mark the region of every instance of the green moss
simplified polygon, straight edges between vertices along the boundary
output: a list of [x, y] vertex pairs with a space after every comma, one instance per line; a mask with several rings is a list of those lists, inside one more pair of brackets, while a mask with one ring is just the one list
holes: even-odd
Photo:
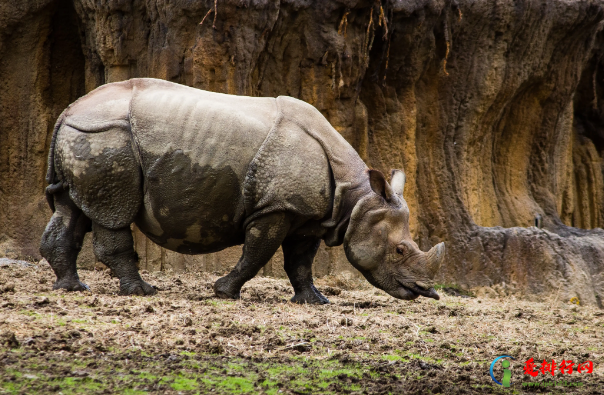
[[237, 377], [227, 377], [218, 383], [218, 387], [227, 389], [232, 393], [240, 393], [249, 392], [253, 391], [254, 387], [253, 382], [247, 378]]
[[174, 382], [170, 385], [174, 390], [181, 391], [185, 391], [197, 389], [198, 387], [197, 379], [193, 379], [182, 377], [178, 377], [174, 379]]
[[385, 355], [381, 358], [390, 361], [399, 361], [403, 359], [401, 356], [395, 355]]
[[[154, 386], [179, 392], [206, 393], [213, 389], [216, 394], [231, 394], [256, 393], [260, 391], [277, 394], [281, 389], [301, 393], [334, 393], [330, 386], [335, 383], [345, 391], [358, 391], [364, 387], [358, 384], [359, 380], [378, 380], [381, 376], [367, 365], [351, 362], [344, 364], [336, 360], [315, 359], [306, 355], [293, 356], [284, 360], [259, 362], [253, 364], [248, 360], [236, 358], [225, 359], [210, 355], [183, 351], [179, 354], [189, 358], [179, 361], [177, 367], [167, 369], [164, 358], [140, 352], [140, 357], [146, 359], [144, 370], [131, 370], [122, 357], [115, 353], [116, 357], [112, 362], [91, 370], [88, 366], [93, 362], [99, 365], [99, 360], [93, 357], [64, 358], [59, 353], [55, 356], [47, 355], [43, 361], [30, 360], [26, 372], [38, 377], [29, 379], [22, 377], [23, 373], [15, 369], [7, 372], [13, 378], [7, 381], [0, 371], [0, 393], [15, 394], [25, 392], [32, 393], [48, 391], [49, 387], [66, 395], [85, 392], [93, 394], [105, 391], [133, 394], [155, 391]], [[46, 373], [51, 364], [54, 371], [70, 371], [82, 369], [88, 371], [91, 376], [83, 377], [47, 378]], [[406, 360], [398, 355], [387, 355], [382, 358], [389, 361]]]
[[19, 314], [30, 316], [37, 317], [41, 316], [36, 312], [28, 310], [22, 310], [18, 312], [20, 313]]
[[148, 392], [144, 391], [136, 390], [128, 388], [123, 390], [122, 389], [122, 393], [126, 395], [134, 395], [145, 394]]
[[145, 380], [156, 380], [158, 377], [155, 375], [151, 374], [147, 372], [140, 372], [138, 376], [138, 378]]

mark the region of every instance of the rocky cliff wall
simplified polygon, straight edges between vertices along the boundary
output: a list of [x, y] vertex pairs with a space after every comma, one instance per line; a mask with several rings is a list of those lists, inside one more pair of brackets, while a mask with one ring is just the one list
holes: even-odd
[[[406, 192], [413, 235], [423, 249], [445, 240], [449, 259], [439, 279], [469, 287], [496, 286], [506, 292], [579, 298], [587, 304], [604, 304], [604, 100], [603, 35], [604, 1], [532, 0], [466, 1], [224, 0], [210, 1], [28, 0], [0, 3], [0, 255], [38, 257], [37, 244], [50, 213], [43, 196], [46, 154], [54, 120], [67, 104], [101, 84], [136, 77], [156, 77], [212, 91], [255, 96], [291, 95], [315, 105], [371, 166], [379, 169], [404, 168], [408, 177]], [[223, 271], [236, 263], [240, 248], [200, 257], [185, 256], [161, 249], [134, 230], [142, 268]], [[316, 275], [354, 272], [339, 248], [322, 248], [316, 260]], [[279, 254], [263, 271], [269, 275], [283, 275]], [[95, 260], [86, 246], [81, 264]]]

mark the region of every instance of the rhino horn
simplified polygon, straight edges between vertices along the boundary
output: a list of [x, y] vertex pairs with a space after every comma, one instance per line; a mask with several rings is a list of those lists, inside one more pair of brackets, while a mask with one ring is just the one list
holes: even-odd
[[426, 254], [427, 264], [427, 274], [430, 279], [434, 279], [444, 261], [445, 255], [445, 244], [442, 242], [435, 246], [430, 249]]
[[403, 170], [393, 169], [391, 172], [391, 187], [394, 192], [398, 195], [402, 197], [406, 180], [406, 176]]

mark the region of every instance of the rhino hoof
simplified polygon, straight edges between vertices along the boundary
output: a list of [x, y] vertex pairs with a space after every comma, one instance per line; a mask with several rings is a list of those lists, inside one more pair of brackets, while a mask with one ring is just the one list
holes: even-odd
[[133, 295], [143, 296], [148, 295], [148, 296], [155, 295], [157, 292], [156, 288], [142, 280], [131, 283], [125, 284], [120, 286], [120, 292], [119, 294], [124, 296]]
[[53, 284], [53, 290], [63, 289], [70, 292], [77, 291], [90, 291], [89, 286], [77, 279], [62, 279], [64, 280], [59, 280]]
[[222, 278], [218, 279], [214, 285], [214, 290], [215, 294], [218, 298], [225, 299], [240, 299], [240, 291], [238, 290], [236, 291], [232, 289], [230, 282], [226, 276]]
[[331, 302], [327, 298], [320, 293], [313, 285], [310, 289], [304, 291], [296, 293], [294, 297], [292, 297], [291, 302], [295, 303], [304, 304], [328, 304]]

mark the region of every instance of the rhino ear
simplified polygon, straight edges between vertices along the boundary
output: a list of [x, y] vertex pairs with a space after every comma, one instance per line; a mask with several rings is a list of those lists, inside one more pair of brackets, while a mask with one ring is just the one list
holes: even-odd
[[391, 172], [391, 185], [393, 192], [402, 197], [406, 180], [406, 176], [403, 170], [393, 169]]
[[390, 186], [387, 182], [383, 174], [378, 170], [371, 169], [373, 170], [369, 170], [369, 177], [370, 185], [373, 191], [377, 194], [381, 196], [388, 202], [390, 202], [393, 194], [392, 188]]

